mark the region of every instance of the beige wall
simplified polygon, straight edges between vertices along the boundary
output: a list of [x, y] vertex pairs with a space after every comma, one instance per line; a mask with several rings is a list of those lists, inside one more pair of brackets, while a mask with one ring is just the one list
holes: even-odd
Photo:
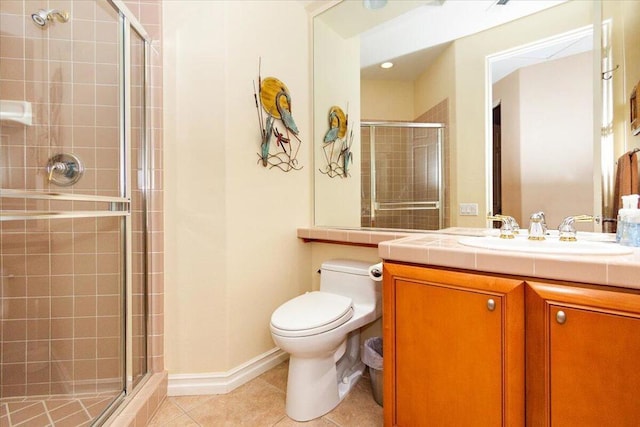
[[[360, 46], [359, 37], [343, 38], [318, 19], [314, 24], [314, 40], [313, 47], [316, 56], [327, 60], [314, 62], [313, 79], [314, 89], [314, 130], [313, 139], [314, 155], [315, 160], [314, 173], [315, 200], [323, 201], [314, 205], [314, 225], [336, 225], [355, 227], [360, 227], [361, 161], [361, 148], [359, 126], [361, 114], [360, 107]], [[349, 127], [348, 132], [353, 131], [351, 150], [353, 157], [348, 169], [348, 177], [336, 176], [332, 178], [326, 172], [327, 160], [331, 155], [331, 149], [323, 143], [324, 136], [329, 128], [328, 123], [329, 110], [333, 106], [339, 106], [348, 116]], [[337, 141], [334, 150], [339, 148]]]
[[455, 75], [455, 44], [449, 45], [427, 69], [419, 75], [415, 82], [414, 113], [414, 118], [421, 115], [446, 99], [450, 100], [450, 108], [456, 108], [451, 102], [455, 101], [455, 79], [451, 79], [451, 76]]
[[527, 220], [529, 214], [541, 210], [546, 213], [546, 220], [549, 227], [556, 228], [565, 216], [592, 213], [593, 193], [593, 103], [591, 66], [593, 59], [591, 52], [581, 54], [521, 69], [521, 128], [522, 210]]
[[[227, 371], [273, 348], [268, 326], [271, 313], [280, 303], [312, 287], [309, 278], [310, 248], [296, 238], [296, 227], [310, 224], [311, 165], [310, 99], [308, 17], [301, 3], [284, 1], [203, 2], [199, 1], [164, 1], [164, 11], [165, 157], [166, 337], [166, 367], [170, 373], [199, 373]], [[252, 81], [257, 81], [259, 57], [262, 57], [262, 77], [274, 76], [286, 83], [292, 96], [293, 113], [303, 142], [298, 158], [302, 170], [289, 172], [267, 169], [256, 163], [260, 137], [252, 90]]]
[[415, 119], [416, 115], [413, 108], [413, 102], [415, 90], [413, 81], [366, 80], [360, 81], [361, 93], [361, 116], [363, 120], [374, 121], [410, 121]]

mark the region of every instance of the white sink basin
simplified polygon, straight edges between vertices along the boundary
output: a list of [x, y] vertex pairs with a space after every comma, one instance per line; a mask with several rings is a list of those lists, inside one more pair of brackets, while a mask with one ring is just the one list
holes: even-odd
[[580, 240], [573, 242], [565, 242], [561, 241], [557, 238], [549, 237], [542, 241], [533, 241], [529, 240], [524, 236], [518, 236], [513, 239], [502, 239], [492, 236], [485, 236], [483, 237], [467, 237], [461, 238], [457, 241], [463, 245], [479, 248], [497, 250], [535, 253], [550, 254], [583, 255], [621, 255], [630, 254], [634, 251], [632, 248], [608, 242]]

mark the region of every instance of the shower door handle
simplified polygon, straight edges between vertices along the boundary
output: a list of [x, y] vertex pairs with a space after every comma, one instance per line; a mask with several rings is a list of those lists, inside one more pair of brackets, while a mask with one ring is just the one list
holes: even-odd
[[126, 211], [8, 211], [2, 210], [0, 213], [0, 222], [5, 221], [30, 220], [57, 219], [95, 218], [100, 217], [115, 217], [128, 216], [131, 214]]
[[98, 196], [77, 194], [55, 193], [47, 193], [23, 190], [5, 189], [0, 189], [0, 199], [23, 199], [47, 202], [55, 201], [80, 202], [89, 202], [103, 205], [102, 209], [90, 210], [85, 210], [81, 209], [73, 210], [45, 210], [31, 209], [27, 210], [21, 209], [4, 209], [0, 210], [0, 221], [45, 219], [57, 219], [103, 217], [118, 217], [130, 215], [130, 199], [121, 197]]

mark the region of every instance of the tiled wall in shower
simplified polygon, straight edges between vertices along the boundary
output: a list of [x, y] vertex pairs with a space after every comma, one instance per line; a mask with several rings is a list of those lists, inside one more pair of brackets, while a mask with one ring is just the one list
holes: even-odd
[[[442, 176], [443, 180], [442, 184], [443, 194], [443, 220], [442, 229], [450, 226], [451, 213], [450, 208], [450, 166], [451, 162], [450, 155], [449, 130], [449, 99], [445, 99], [420, 116], [414, 121], [420, 123], [441, 123], [445, 126], [442, 132]], [[413, 145], [423, 145], [433, 137], [433, 130], [419, 132]], [[424, 216], [431, 216], [424, 219], [431, 230], [436, 223], [433, 212], [425, 212]], [[435, 189], [432, 187], [426, 190], [431, 198]], [[430, 180], [424, 180], [421, 182], [427, 182]]]
[[[376, 183], [375, 193], [377, 203], [398, 202], [407, 202], [412, 200], [413, 196], [411, 145], [413, 130], [409, 128], [395, 127], [375, 127], [375, 163], [371, 160], [371, 130], [364, 127], [363, 132], [362, 170], [366, 171], [362, 176], [364, 189], [365, 185], [364, 179], [375, 175]], [[394, 210], [376, 210], [373, 222], [370, 217], [365, 217], [373, 210], [370, 206], [370, 191], [363, 201], [365, 212], [363, 226], [373, 226], [381, 228], [392, 228], [409, 229], [413, 228], [412, 211]], [[370, 190], [371, 184], [366, 182], [366, 187]], [[373, 163], [376, 170], [370, 170]], [[363, 139], [367, 134], [368, 140]]]
[[30, 16], [38, 7], [38, 2], [3, 1], [1, 5], [2, 21], [0, 28], [0, 53], [2, 68], [0, 72], [0, 97], [4, 99], [31, 102], [33, 113], [33, 126], [14, 125], [2, 122], [2, 162], [0, 166], [0, 186], [10, 188], [46, 191], [60, 191], [59, 187], [49, 183], [46, 171], [47, 160], [53, 155], [62, 152], [72, 152], [85, 164], [84, 176], [76, 184], [64, 191], [113, 196], [118, 196], [118, 161], [119, 115], [118, 14], [108, 3], [88, 1], [62, 2], [61, 7], [70, 13], [71, 19], [65, 23], [53, 20], [43, 27], [34, 23]]

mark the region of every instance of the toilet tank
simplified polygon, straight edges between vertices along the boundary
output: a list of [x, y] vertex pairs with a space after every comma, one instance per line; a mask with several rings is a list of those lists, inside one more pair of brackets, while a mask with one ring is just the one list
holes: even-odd
[[321, 271], [320, 290], [326, 292], [334, 293], [352, 298], [355, 304], [373, 304], [380, 307], [382, 281], [375, 281], [371, 279], [368, 273], [368, 268], [374, 263], [344, 259], [334, 259], [322, 262]]

